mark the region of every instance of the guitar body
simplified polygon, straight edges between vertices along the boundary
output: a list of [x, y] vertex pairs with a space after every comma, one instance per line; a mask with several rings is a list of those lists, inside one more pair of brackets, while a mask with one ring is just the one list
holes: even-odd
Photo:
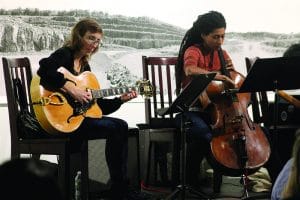
[[[45, 89], [44, 87], [40, 85], [40, 79], [38, 76], [34, 76], [32, 80], [30, 88], [31, 90], [31, 97], [33, 104], [33, 108], [36, 116], [41, 125], [47, 132], [51, 134], [62, 133], [70, 133], [76, 130], [80, 125], [85, 117], [97, 118], [101, 118], [102, 112], [95, 100], [94, 100], [86, 105], [83, 105], [79, 103], [74, 101], [70, 96], [61, 91], [53, 91]], [[70, 80], [79, 87], [86, 89], [99, 90], [100, 86], [94, 74], [88, 71], [84, 72], [78, 76], [75, 76], [65, 69], [61, 72], [64, 74], [65, 78]]]

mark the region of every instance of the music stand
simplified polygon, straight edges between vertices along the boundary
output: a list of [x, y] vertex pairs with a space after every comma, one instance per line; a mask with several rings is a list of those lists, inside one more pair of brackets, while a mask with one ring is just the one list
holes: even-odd
[[[193, 105], [193, 103], [197, 100], [199, 96], [207, 86], [215, 77], [216, 73], [210, 73], [204, 74], [194, 76], [192, 80], [184, 89], [170, 106], [169, 108], [157, 109], [157, 113], [162, 116], [167, 114], [176, 113], [181, 113], [188, 111], [189, 107]], [[181, 183], [176, 188], [170, 195], [165, 198], [167, 199], [171, 199], [179, 193], [181, 193], [181, 199], [185, 199], [186, 190], [192, 192], [201, 197], [201, 199], [210, 199], [203, 194], [198, 191], [196, 191], [186, 185], [186, 141], [185, 124], [186, 124], [183, 113], [181, 116], [181, 154], [180, 165], [181, 169], [180, 172], [181, 178]]]
[[269, 91], [278, 90], [282, 90], [299, 89], [300, 87], [299, 75], [300, 69], [300, 56], [293, 57], [287, 57], [265, 58], [259, 58], [255, 61], [248, 74], [245, 80], [239, 90], [240, 93], [247, 92]]
[[240, 88], [238, 92], [241, 93], [246, 92], [275, 91], [274, 108], [274, 132], [276, 136], [277, 130], [277, 126], [278, 104], [278, 90], [300, 89], [299, 75], [300, 71], [300, 59], [299, 55], [294, 57], [283, 57], [269, 58], [257, 59], [254, 63], [249, 72], [245, 80]]

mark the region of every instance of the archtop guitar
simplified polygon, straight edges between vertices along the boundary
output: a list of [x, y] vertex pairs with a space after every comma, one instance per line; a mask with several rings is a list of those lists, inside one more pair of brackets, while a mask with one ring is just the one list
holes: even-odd
[[35, 114], [42, 127], [50, 134], [65, 133], [70, 133], [76, 130], [81, 124], [85, 117], [98, 118], [102, 118], [102, 111], [96, 102], [96, 99], [104, 97], [117, 95], [134, 90], [138, 92], [138, 94], [143, 95], [147, 98], [152, 96], [153, 87], [148, 80], [142, 80], [137, 82], [137, 86], [133, 87], [116, 88], [104, 89], [100, 89], [100, 85], [92, 72], [86, 71], [77, 76], [74, 75], [64, 68], [62, 71], [64, 77], [82, 89], [90, 90], [92, 94], [92, 99], [90, 102], [82, 104], [76, 101], [69, 95], [62, 91], [55, 91], [49, 90], [40, 85], [40, 77], [36, 74], [32, 79], [30, 88], [31, 97]]

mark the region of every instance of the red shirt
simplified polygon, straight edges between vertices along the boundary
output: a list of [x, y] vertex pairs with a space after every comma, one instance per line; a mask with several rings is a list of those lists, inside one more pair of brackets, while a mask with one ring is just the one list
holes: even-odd
[[[187, 66], [198, 66], [196, 67], [202, 68], [208, 71], [218, 71], [221, 69], [221, 65], [217, 50], [207, 53], [203, 53], [203, 52], [199, 47], [195, 46], [190, 46], [190, 47], [186, 49], [184, 56], [184, 68]], [[182, 84], [182, 88], [186, 86], [190, 81], [190, 77], [187, 77], [183, 72]], [[226, 51], [223, 50], [224, 58], [225, 60], [230, 59], [230, 58]]]

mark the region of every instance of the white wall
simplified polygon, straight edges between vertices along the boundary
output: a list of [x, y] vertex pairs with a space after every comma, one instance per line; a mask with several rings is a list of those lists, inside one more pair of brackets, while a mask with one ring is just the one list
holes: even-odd
[[0, 148], [1, 146], [0, 155], [0, 163], [2, 163], [4, 161], [9, 159], [10, 157], [10, 131], [9, 126], [8, 111], [7, 107], [0, 107], [0, 119], [1, 123], [0, 140]]

